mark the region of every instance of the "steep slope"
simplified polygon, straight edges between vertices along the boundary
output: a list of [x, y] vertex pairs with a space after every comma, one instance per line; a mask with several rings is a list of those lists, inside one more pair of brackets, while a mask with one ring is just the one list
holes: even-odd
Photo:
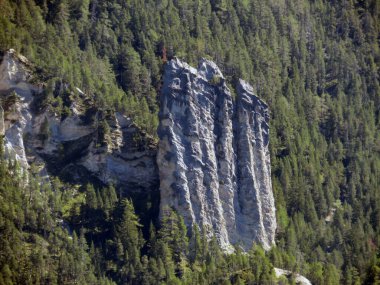
[[50, 173], [64, 177], [70, 181], [84, 183], [90, 180], [101, 183], [108, 184], [112, 183], [121, 187], [125, 193], [154, 191], [157, 187], [158, 178], [155, 160], [156, 152], [156, 146], [154, 140], [141, 131], [130, 119], [119, 114], [98, 108], [79, 88], [70, 88], [76, 90], [76, 94], [63, 84], [56, 84], [55, 89], [67, 89], [69, 104], [69, 114], [58, 114], [51, 104], [42, 102], [45, 90], [42, 84], [31, 84], [33, 77], [32, 68], [26, 58], [11, 50], [4, 55], [0, 68], [0, 94], [3, 108], [5, 141], [6, 151], [11, 157], [16, 157], [22, 166], [27, 167], [32, 163], [39, 165], [43, 174]]
[[[160, 168], [162, 209], [171, 205], [184, 217], [188, 225], [195, 223], [206, 226], [211, 236], [214, 232], [223, 248], [228, 249], [230, 244], [240, 244], [248, 250], [254, 240], [267, 248], [273, 244], [276, 224], [273, 196], [271, 189], [270, 164], [268, 149], [268, 107], [254, 95], [250, 86], [241, 79], [237, 88], [238, 94], [236, 107], [234, 106], [231, 94], [218, 67], [212, 61], [202, 60], [198, 71], [178, 60], [172, 60], [166, 67], [161, 109], [160, 145], [157, 158], [157, 163]], [[10, 50], [5, 55], [1, 64], [0, 91], [4, 109], [4, 127], [6, 150], [9, 156], [16, 157], [23, 167], [28, 167], [32, 163], [38, 165], [42, 175], [54, 174], [74, 182], [97, 181], [106, 184], [114, 183], [126, 192], [145, 193], [158, 189], [158, 180], [156, 158], [156, 145], [127, 118], [118, 113], [100, 109], [78, 88], [68, 91], [69, 114], [60, 114], [49, 104], [43, 103], [46, 86], [40, 83], [31, 84], [39, 80], [33, 78], [33, 68], [27, 59]], [[52, 89], [70, 89], [62, 83], [57, 83]]]
[[184, 216], [186, 225], [197, 224], [207, 229], [210, 236], [214, 234], [223, 248], [229, 250], [231, 244], [238, 244], [248, 250], [254, 241], [268, 248], [273, 244], [276, 226], [274, 201], [271, 187], [270, 170], [270, 160], [268, 150], [268, 107], [252, 93], [252, 87], [242, 80], [238, 82], [236, 105], [234, 105], [230, 91], [220, 70], [213, 62], [206, 60], [200, 62], [198, 70], [177, 59], [173, 59], [166, 65], [161, 98], [160, 124], [158, 132], [160, 139], [157, 161], [160, 177], [161, 209], [162, 214], [168, 207], [172, 207]]
[[239, 77], [247, 79], [271, 108], [271, 144], [272, 185], [276, 201], [278, 230], [277, 245], [271, 258], [277, 266], [289, 269], [298, 268], [316, 284], [353, 283], [365, 282], [368, 271], [377, 255], [380, 232], [380, 198], [378, 194], [380, 161], [380, 87], [379, 80], [380, 52], [378, 38], [380, 27], [380, 2], [376, 0], [360, 1], [261, 1], [209, 0], [122, 1], [2, 0], [0, 7], [0, 54], [11, 47], [15, 48], [53, 77], [58, 77], [90, 94], [95, 93], [117, 110], [123, 112], [152, 134], [156, 131], [156, 91], [161, 85], [161, 70], [166, 59], [179, 56], [193, 63], [201, 57], [213, 58], [228, 80]]
[[28, 79], [30, 79], [30, 71], [28, 68], [28, 62], [26, 58], [21, 56], [17, 56], [14, 50], [9, 50], [5, 55], [0, 66], [0, 87], [2, 107], [2, 131], [5, 135], [5, 143], [6, 151], [18, 160], [22, 166], [27, 167], [28, 165], [23, 138], [23, 134], [26, 129], [30, 129], [30, 121], [32, 116], [28, 108], [33, 99], [33, 93], [39, 91], [38, 88], [28, 83]]

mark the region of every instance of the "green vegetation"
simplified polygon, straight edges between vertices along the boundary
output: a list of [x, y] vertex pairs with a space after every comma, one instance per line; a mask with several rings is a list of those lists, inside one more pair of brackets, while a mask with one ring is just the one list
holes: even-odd
[[188, 237], [188, 231], [181, 217], [169, 209], [163, 219], [158, 232], [151, 222], [148, 238], [144, 239], [139, 218], [135, 213], [133, 204], [129, 199], [118, 197], [113, 185], [97, 191], [91, 184], [80, 188], [67, 185], [54, 178], [47, 184], [40, 180], [39, 175], [32, 172], [21, 171], [17, 164], [5, 160], [2, 151], [0, 153], [0, 284], [89, 284], [93, 285], [130, 284], [243, 284], [240, 282], [266, 282], [275, 280], [273, 266], [261, 248], [255, 246], [247, 256], [238, 250], [235, 254], [227, 255], [222, 252], [214, 239], [209, 242], [196, 226], [193, 230], [193, 234]]
[[[106, 106], [124, 112], [150, 133], [154, 135], [157, 124], [157, 92], [160, 87], [163, 61], [177, 55], [194, 65], [202, 55], [211, 58], [220, 66], [228, 81], [233, 82], [239, 76], [252, 83], [260, 97], [269, 104], [271, 112], [271, 150], [273, 186], [276, 200], [278, 227], [277, 246], [269, 254], [273, 265], [303, 273], [315, 284], [371, 284], [379, 281], [380, 211], [379, 181], [380, 157], [380, 101], [379, 66], [380, 55], [378, 41], [380, 4], [375, 0], [326, 1], [322, 0], [306, 1], [161, 0], [100, 1], [96, 0], [0, 0], [0, 50], [14, 48], [29, 58], [38, 69], [42, 81], [52, 84], [58, 81], [66, 82], [90, 94], [99, 107]], [[186, 276], [187, 260], [195, 259], [194, 254], [175, 252], [175, 246], [169, 241], [160, 250], [174, 255], [170, 258], [155, 261], [159, 269], [163, 262], [167, 266], [172, 262], [172, 269], [165, 269], [165, 281]], [[151, 261], [133, 253], [122, 259], [132, 261], [133, 269], [129, 267], [119, 271], [125, 265], [109, 263], [115, 268], [115, 273], [107, 269], [107, 276], [118, 282], [122, 278], [135, 278], [136, 267], [142, 268]], [[12, 266], [24, 266], [19, 262], [6, 261], [2, 268], [3, 279], [17, 272], [26, 272]], [[62, 112], [65, 105], [64, 95], [47, 93], [57, 111]], [[3, 215], [15, 215], [15, 225], [21, 225], [17, 214], [25, 205], [18, 202], [16, 209], [1, 208]], [[4, 193], [14, 193], [17, 200], [16, 187], [8, 184], [2, 188], [1, 201], [5, 200]], [[104, 238], [94, 242], [100, 257], [107, 246]], [[191, 272], [204, 272], [216, 266], [197, 265]], [[90, 244], [98, 230], [92, 227], [85, 235]], [[9, 250], [15, 254], [28, 254], [31, 250]], [[134, 245], [143, 252], [147, 250], [142, 242]], [[76, 245], [71, 245], [65, 254], [70, 255]], [[130, 242], [119, 239], [123, 249]], [[163, 271], [158, 270], [156, 276], [163, 276]], [[235, 278], [241, 283], [242, 274]]]

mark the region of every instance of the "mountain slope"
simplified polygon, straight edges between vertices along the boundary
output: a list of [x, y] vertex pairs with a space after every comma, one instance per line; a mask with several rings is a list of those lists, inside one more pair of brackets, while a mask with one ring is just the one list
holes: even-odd
[[[13, 48], [25, 55], [40, 68], [41, 80], [47, 84], [56, 77], [94, 96], [97, 106], [109, 105], [133, 118], [142, 127], [154, 135], [157, 124], [157, 92], [160, 88], [163, 62], [175, 55], [193, 64], [201, 57], [211, 57], [221, 68], [228, 81], [234, 82], [239, 77], [247, 79], [269, 106], [271, 119], [270, 154], [278, 223], [277, 246], [270, 254], [275, 265], [305, 273], [315, 284], [324, 284], [366, 282], [373, 283], [375, 270], [367, 274], [369, 266], [376, 269], [375, 257], [379, 244], [379, 195], [380, 143], [379, 48], [378, 44], [379, 24], [379, 1], [238, 1], [226, 0], [204, 1], [73, 1], [16, 1], [2, 0], [0, 7], [0, 47], [2, 51]], [[59, 112], [65, 113], [69, 107], [61, 94], [48, 93]]]

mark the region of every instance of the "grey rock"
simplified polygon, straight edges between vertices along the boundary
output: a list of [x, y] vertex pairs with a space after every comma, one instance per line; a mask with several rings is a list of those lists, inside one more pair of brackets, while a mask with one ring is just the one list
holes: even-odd
[[[126, 192], [144, 192], [155, 191], [158, 187], [158, 172], [156, 164], [156, 144], [153, 139], [144, 133], [127, 118], [117, 113], [104, 118], [110, 126], [109, 143], [99, 143], [98, 122], [89, 120], [81, 107], [74, 101], [70, 107], [71, 115], [63, 119], [62, 117], [54, 113], [49, 107], [39, 112], [32, 112], [33, 101], [42, 90], [41, 88], [29, 83], [32, 73], [29, 69], [27, 59], [11, 50], [4, 55], [0, 68], [0, 95], [4, 104], [9, 101], [10, 96], [16, 95], [17, 100], [8, 104], [4, 114], [4, 121], [3, 126], [5, 137], [5, 147], [8, 155], [18, 160], [23, 167], [28, 168], [31, 163], [41, 164], [41, 175], [46, 176], [46, 172], [74, 182], [84, 183], [89, 180], [107, 184], [112, 183], [118, 186]], [[77, 88], [82, 97], [86, 95]]]
[[219, 68], [211, 61], [202, 59], [197, 70], [177, 59], [173, 59], [166, 66], [161, 97], [160, 122], [158, 133], [160, 139], [157, 157], [160, 179], [161, 213], [169, 206], [182, 214], [187, 225], [197, 224], [206, 228], [209, 236], [215, 235], [219, 243], [227, 252], [232, 250], [232, 245], [239, 245], [247, 251], [255, 241], [268, 248], [273, 244], [276, 226], [275, 211], [270, 174], [268, 110], [267, 105], [253, 94], [251, 85], [241, 80], [237, 87], [238, 96], [234, 104], [231, 93]]
[[[255, 241], [268, 248], [273, 244], [276, 226], [275, 211], [270, 175], [268, 111], [267, 105], [253, 94], [252, 87], [244, 81], [238, 82], [237, 97], [235, 102], [220, 70], [213, 61], [201, 60], [198, 70], [175, 58], [166, 65], [161, 98], [159, 136], [160, 140], [158, 150], [155, 141], [135, 126], [131, 120], [118, 113], [109, 113], [98, 110], [91, 110], [92, 117], [88, 118], [86, 110], [80, 102], [72, 102], [69, 116], [63, 118], [48, 107], [34, 112], [32, 106], [44, 87], [31, 85], [32, 68], [26, 59], [10, 50], [3, 58], [0, 68], [0, 94], [4, 111], [0, 116], [0, 134], [4, 134], [6, 153], [19, 161], [25, 169], [32, 163], [40, 165], [41, 175], [45, 177], [51, 174], [82, 183], [91, 178], [105, 184], [114, 183], [126, 192], [146, 196], [160, 188], [162, 213], [167, 207], [173, 207], [183, 216], [187, 225], [197, 224], [206, 228], [209, 236], [215, 235], [221, 246], [229, 253], [233, 250], [232, 245], [239, 245], [247, 251]], [[108, 122], [110, 131], [105, 142], [99, 142], [99, 120]], [[81, 96], [86, 96], [80, 89], [76, 88]]]
[[1, 105], [0, 106], [0, 136], [4, 136], [5, 132], [4, 117], [4, 111]]
[[294, 280], [296, 284], [301, 285], [312, 285], [312, 284], [309, 279], [297, 273], [296, 273], [286, 270], [278, 268], [274, 268], [277, 279], [278, 278], [282, 276], [289, 278], [293, 275]]
[[[30, 75], [28, 68], [28, 62], [25, 57], [16, 55], [15, 50], [9, 50], [4, 56], [0, 66], [0, 84], [1, 104], [3, 108], [3, 123], [2, 132], [5, 136], [4, 142], [5, 144], [5, 151], [7, 155], [15, 157], [19, 161], [21, 166], [28, 167], [28, 163], [23, 140], [23, 133], [30, 127], [31, 115], [28, 107], [32, 100], [32, 94], [36, 88], [27, 82]], [[14, 99], [8, 102], [10, 97]]]

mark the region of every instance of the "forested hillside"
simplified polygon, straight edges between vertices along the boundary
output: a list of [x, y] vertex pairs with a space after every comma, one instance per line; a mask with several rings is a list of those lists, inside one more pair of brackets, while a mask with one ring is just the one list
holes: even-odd
[[[0, 0], [0, 51], [14, 48], [32, 62], [39, 79], [46, 87], [49, 102], [61, 112], [69, 112], [62, 94], [49, 93], [50, 87], [57, 80], [67, 82], [71, 88], [78, 87], [93, 97], [99, 107], [113, 108], [133, 118], [139, 126], [154, 136], [158, 125], [157, 112], [163, 66], [167, 60], [175, 56], [194, 64], [202, 57], [210, 58], [219, 64], [232, 87], [238, 78], [243, 78], [253, 85], [258, 96], [267, 101], [271, 113], [270, 138], [273, 189], [275, 194], [278, 226], [276, 245], [267, 255], [274, 266], [303, 273], [315, 284], [372, 284], [380, 281], [380, 141], [379, 24], [380, 4], [377, 0], [328, 1], [192, 0], [119, 0], [111, 1], [89, 0]], [[181, 220], [173, 212], [179, 234], [168, 241], [164, 226], [158, 231], [161, 255], [166, 251], [169, 257], [160, 261], [147, 243], [138, 238], [139, 225], [130, 201], [102, 193], [112, 190], [60, 186], [52, 191], [46, 190], [31, 178], [26, 188], [20, 187], [16, 179], [9, 180], [9, 173], [16, 175], [16, 170], [2, 161], [0, 197], [1, 206], [0, 219], [1, 243], [9, 242], [0, 248], [0, 272], [5, 284], [49, 283], [69, 284], [77, 272], [87, 272], [83, 278], [90, 284], [96, 276], [122, 284], [133, 281], [143, 285], [138, 272], [156, 272], [148, 266], [157, 267], [155, 280], [181, 282], [188, 284], [220, 284], [224, 272], [230, 272], [232, 277], [224, 282], [264, 282], [273, 275], [267, 257], [258, 249], [245, 257], [241, 253], [215, 261], [219, 254], [202, 252], [202, 258], [185, 252], [187, 242]], [[54, 212], [62, 213], [49, 223], [40, 212], [55, 199], [62, 199], [62, 205]], [[71, 236], [55, 223], [60, 218], [78, 233]], [[187, 279], [184, 268], [190, 268], [199, 277]], [[38, 244], [39, 253], [31, 254], [31, 245]], [[69, 272], [61, 277], [45, 277], [58, 272]], [[39, 197], [39, 204], [33, 205], [32, 193]], [[38, 272], [31, 269], [31, 264], [41, 264]], [[114, 197], [113, 201], [105, 202], [102, 195]], [[22, 254], [27, 255], [28, 262], [19, 262]], [[64, 264], [79, 268], [61, 270]], [[103, 215], [91, 215], [94, 209]], [[91, 221], [95, 217], [102, 217], [102, 221]], [[144, 284], [158, 284], [150, 280]]]
[[247, 282], [272, 283], [276, 280], [271, 262], [260, 247], [255, 247], [246, 255], [239, 250], [234, 254], [224, 255], [214, 238], [210, 243], [197, 227], [193, 229], [193, 233], [189, 238], [182, 218], [171, 210], [163, 219], [160, 228], [157, 232], [152, 222], [149, 226], [149, 239], [144, 239], [139, 218], [135, 213], [132, 201], [124, 198], [120, 200], [113, 185], [96, 191], [92, 185], [84, 185], [80, 188], [63, 183], [56, 178], [45, 184], [34, 167], [28, 172], [22, 171], [18, 164], [4, 160], [3, 142], [0, 138], [0, 285], [23, 284], [86, 284], [92, 285], [131, 284], [141, 285], [160, 284], [234, 284], [242, 284], [243, 280]]

